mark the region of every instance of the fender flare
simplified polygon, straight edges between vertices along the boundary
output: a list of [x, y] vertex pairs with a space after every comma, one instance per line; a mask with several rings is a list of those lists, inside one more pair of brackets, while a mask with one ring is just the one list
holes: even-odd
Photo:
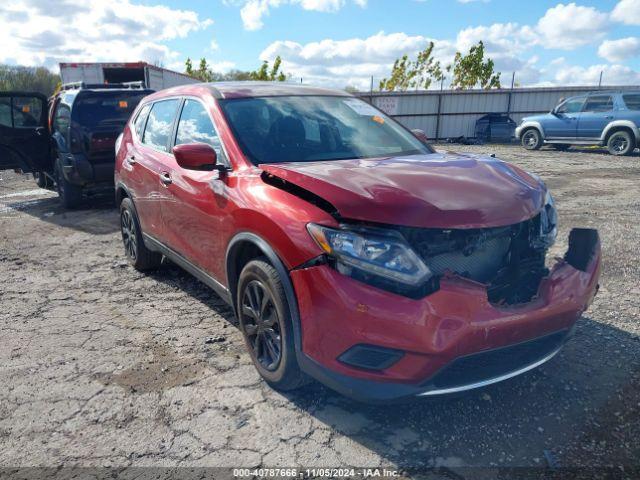
[[[122, 181], [118, 181], [115, 185], [114, 192], [114, 197], [116, 204], [116, 208], [119, 208], [123, 197], [119, 198], [118, 194], [119, 190], [123, 190], [128, 198], [130, 198], [135, 209], [134, 197], [129, 189]], [[137, 215], [137, 210], [136, 213]]]
[[294, 342], [296, 354], [299, 360], [302, 355], [302, 337], [301, 324], [295, 291], [287, 269], [284, 264], [275, 251], [265, 239], [253, 233], [244, 231], [235, 235], [228, 244], [225, 256], [225, 262], [227, 278], [227, 285], [232, 298], [232, 306], [237, 318], [238, 316], [236, 301], [236, 291], [237, 284], [235, 272], [232, 271], [231, 253], [235, 245], [241, 242], [249, 242], [253, 244], [265, 255], [280, 277], [291, 316], [294, 335]]
[[519, 133], [517, 137], [519, 140], [522, 132], [529, 128], [536, 128], [540, 133], [543, 141], [544, 141], [546, 136], [545, 133], [544, 129], [539, 121], [535, 121], [531, 120], [533, 121], [527, 121], [518, 126], [517, 132]]
[[626, 128], [630, 129], [633, 133], [636, 141], [636, 143], [640, 143], [640, 130], [634, 122], [630, 120], [614, 120], [607, 125], [603, 131], [600, 140], [604, 143], [607, 136], [612, 129], [620, 127]]

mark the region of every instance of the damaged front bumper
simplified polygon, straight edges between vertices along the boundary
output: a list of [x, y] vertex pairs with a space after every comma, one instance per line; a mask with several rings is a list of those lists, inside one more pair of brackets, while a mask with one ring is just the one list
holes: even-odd
[[504, 380], [528, 371], [551, 359], [568, 339], [576, 321], [588, 307], [597, 291], [601, 258], [600, 242], [596, 230], [576, 229], [570, 233], [569, 249], [540, 283], [537, 295], [530, 301], [521, 305], [498, 306], [489, 301], [486, 285], [455, 275], [442, 276], [438, 291], [420, 299], [407, 298], [372, 287], [341, 274], [326, 264], [292, 271], [291, 276], [297, 296], [302, 330], [302, 351], [298, 359], [304, 371], [341, 393], [361, 401], [382, 402], [417, 396], [429, 396], [459, 392]]

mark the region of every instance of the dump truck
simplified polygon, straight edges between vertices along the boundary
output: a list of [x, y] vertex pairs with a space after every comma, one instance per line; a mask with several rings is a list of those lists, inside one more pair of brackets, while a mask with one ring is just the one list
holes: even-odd
[[86, 84], [101, 84], [142, 82], [143, 86], [156, 91], [175, 86], [191, 83], [196, 83], [200, 81], [187, 75], [143, 62], [132, 62], [128, 63], [60, 63], [60, 73], [63, 85], [82, 82]]

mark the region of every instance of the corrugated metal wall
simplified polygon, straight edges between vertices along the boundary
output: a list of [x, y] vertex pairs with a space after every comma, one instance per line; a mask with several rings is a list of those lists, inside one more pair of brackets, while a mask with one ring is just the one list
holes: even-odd
[[[508, 113], [517, 124], [524, 116], [548, 112], [558, 103], [559, 99], [596, 91], [595, 87], [555, 87], [553, 88], [518, 88], [511, 90], [451, 90], [435, 91], [358, 93], [362, 98], [373, 103], [409, 128], [418, 128], [424, 130], [430, 139], [440, 139], [464, 136], [473, 138], [477, 119], [488, 113]], [[619, 90], [640, 89], [640, 87], [613, 87], [603, 87], [599, 90]]]

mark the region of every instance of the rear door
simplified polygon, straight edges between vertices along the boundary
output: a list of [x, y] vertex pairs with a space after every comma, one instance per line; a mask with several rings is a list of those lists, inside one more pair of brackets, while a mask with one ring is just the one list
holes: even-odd
[[25, 172], [48, 170], [50, 165], [50, 138], [47, 126], [47, 99], [43, 94], [28, 92], [0, 92], [0, 169], [21, 169]]
[[582, 110], [579, 117], [577, 133], [578, 139], [586, 140], [591, 139], [599, 139], [608, 123], [614, 120], [614, 103], [612, 95], [590, 95], [587, 99]]
[[[170, 144], [175, 118], [181, 99], [176, 98], [158, 100], [152, 103], [144, 123], [143, 131], [136, 140], [132, 149], [125, 160], [127, 167], [132, 171], [128, 174], [130, 179], [129, 185], [134, 191], [136, 209], [143, 231], [166, 244], [167, 237], [162, 221], [161, 205], [169, 196], [166, 186], [161, 180], [161, 174], [165, 173], [174, 163], [173, 155], [170, 154]], [[142, 126], [134, 123], [136, 130], [142, 130]], [[142, 115], [146, 106], [141, 109]]]
[[578, 119], [586, 97], [578, 97], [569, 99], [560, 105], [545, 119], [543, 127], [545, 131], [545, 136], [547, 140], [552, 139], [575, 139], [577, 134]]

